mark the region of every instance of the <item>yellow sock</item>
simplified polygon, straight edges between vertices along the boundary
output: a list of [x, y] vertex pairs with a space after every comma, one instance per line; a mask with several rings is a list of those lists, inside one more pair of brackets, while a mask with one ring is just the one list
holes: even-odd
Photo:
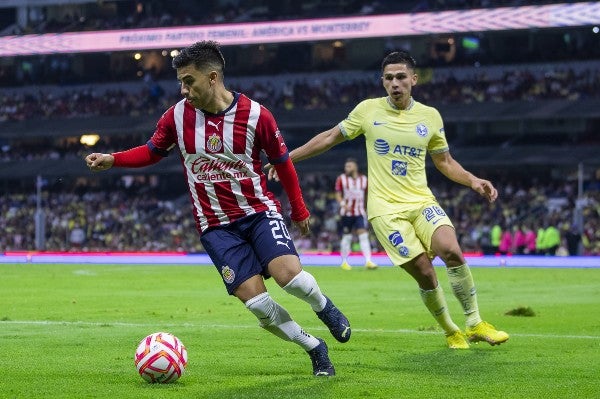
[[472, 327], [482, 321], [479, 313], [476, 290], [471, 272], [469, 267], [466, 263], [460, 266], [447, 269], [448, 278], [454, 294], [459, 301], [466, 317], [466, 325]]
[[425, 305], [441, 327], [445, 330], [446, 335], [449, 335], [460, 329], [452, 320], [450, 315], [442, 288], [439, 286], [432, 290], [426, 290], [420, 289], [420, 295]]

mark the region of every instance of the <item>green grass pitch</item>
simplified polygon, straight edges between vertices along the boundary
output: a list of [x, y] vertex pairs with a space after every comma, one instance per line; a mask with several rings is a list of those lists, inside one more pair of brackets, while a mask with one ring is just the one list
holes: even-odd
[[[600, 398], [600, 269], [473, 268], [483, 318], [512, 335], [506, 344], [496, 347], [481, 343], [464, 352], [446, 349], [445, 340], [419, 298], [415, 283], [401, 270], [387, 266], [371, 272], [358, 267], [347, 273], [335, 267], [306, 267], [317, 279], [322, 289], [348, 315], [354, 329], [351, 341], [343, 345], [334, 340], [307, 304], [286, 294], [269, 279], [268, 288], [272, 294], [308, 332], [326, 339], [338, 375], [332, 378], [313, 378], [309, 358], [298, 346], [278, 339], [258, 327], [256, 320], [237, 299], [226, 294], [219, 275], [212, 266], [70, 265], [0, 264], [0, 346], [3, 372], [0, 378], [0, 398], [218, 398], [306, 398]], [[178, 336], [188, 348], [189, 364], [183, 377], [172, 385], [153, 385], [142, 381], [132, 361], [137, 344], [146, 334], [165, 330]], [[464, 318], [448, 286], [445, 270], [436, 268], [456, 323], [464, 325]], [[536, 313], [533, 317], [508, 316], [507, 311], [528, 306]]]

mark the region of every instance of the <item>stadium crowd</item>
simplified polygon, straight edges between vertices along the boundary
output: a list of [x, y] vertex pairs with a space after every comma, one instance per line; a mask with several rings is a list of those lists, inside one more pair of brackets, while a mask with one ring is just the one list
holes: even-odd
[[[600, 255], [600, 184], [589, 185], [583, 199], [576, 200], [576, 182], [525, 180], [499, 180], [500, 199], [489, 207], [471, 190], [449, 183], [432, 184], [441, 204], [454, 221], [461, 245], [466, 252], [484, 253], [566, 255]], [[70, 190], [44, 190], [42, 205], [46, 222], [46, 249], [54, 251], [158, 251], [203, 252], [189, 212], [186, 195], [169, 196], [159, 189], [159, 177], [146, 178], [142, 181], [131, 178], [122, 178], [115, 189], [98, 191], [80, 186]], [[312, 215], [312, 236], [303, 239], [292, 229], [299, 251], [317, 251], [327, 253], [339, 251], [338, 212], [333, 186], [334, 176], [324, 176], [310, 173], [301, 175], [304, 196]], [[0, 225], [4, 226], [4, 234], [0, 235], [0, 252], [35, 250], [35, 228], [36, 194], [13, 193], [0, 196]], [[575, 210], [581, 206], [584, 226], [576, 226]], [[289, 212], [286, 199], [281, 197], [285, 215]], [[371, 242], [375, 251], [381, 251], [375, 239]]]
[[[458, 77], [449, 72], [442, 72], [424, 77], [415, 90], [415, 98], [426, 103], [449, 103], [502, 102], [522, 100], [559, 99], [574, 101], [589, 98], [597, 98], [600, 94], [600, 70], [594, 67], [577, 70], [558, 66], [549, 68], [542, 72], [519, 68], [505, 71], [501, 76], [489, 76], [483, 71], [475, 75]], [[98, 85], [87, 87], [58, 90], [40, 89], [36, 92], [19, 90], [13, 92], [5, 91], [0, 98], [0, 121], [20, 121], [26, 119], [80, 118], [93, 116], [144, 115], [154, 115], [163, 111], [181, 98], [176, 84], [168, 84], [148, 80], [149, 84], [132, 86], [136, 91], [119, 88], [108, 88]], [[296, 109], [326, 109], [332, 106], [351, 103], [357, 98], [370, 98], [382, 95], [381, 83], [377, 77], [377, 72], [367, 73], [357, 73], [346, 79], [328, 78], [327, 74], [314, 77], [306, 75], [293, 79], [277, 81], [270, 79], [248, 79], [245, 83], [239, 79], [230, 89], [241, 91], [273, 110], [292, 111]]]

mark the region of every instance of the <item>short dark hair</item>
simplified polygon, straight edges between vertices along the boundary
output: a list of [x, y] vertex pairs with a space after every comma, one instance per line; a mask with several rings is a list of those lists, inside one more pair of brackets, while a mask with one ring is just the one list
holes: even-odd
[[412, 56], [408, 52], [400, 50], [400, 51], [392, 52], [385, 57], [382, 62], [381, 68], [382, 72], [388, 64], [405, 64], [409, 68], [413, 70], [416, 68], [416, 62]]
[[352, 157], [348, 157], [345, 161], [347, 164], [347, 162], [351, 162], [357, 164], [358, 166], [358, 162], [356, 158]]
[[187, 66], [193, 63], [197, 69], [201, 70], [209, 68], [222, 72], [225, 67], [225, 60], [221, 51], [218, 43], [214, 41], [199, 41], [188, 47], [181, 50], [177, 56], [173, 58], [172, 65], [174, 69], [176, 69]]

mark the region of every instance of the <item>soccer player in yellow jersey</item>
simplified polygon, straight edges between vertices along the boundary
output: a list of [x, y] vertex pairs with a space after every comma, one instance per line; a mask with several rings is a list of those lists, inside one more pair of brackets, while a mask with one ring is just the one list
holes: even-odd
[[[407, 52], [394, 52], [385, 57], [382, 63], [382, 82], [388, 96], [362, 101], [351, 111], [347, 118], [332, 128], [317, 135], [302, 146], [292, 151], [290, 155], [294, 163], [322, 153], [339, 143], [365, 135], [369, 179], [367, 215], [378, 239], [394, 264], [403, 268], [417, 281], [423, 302], [445, 332], [448, 347], [458, 349], [467, 349], [470, 342], [486, 341], [493, 346], [508, 341], [509, 334], [499, 331], [480, 317], [473, 278], [458, 242], [452, 222], [438, 203], [427, 184], [425, 161], [428, 153], [438, 170], [451, 180], [471, 188], [491, 202], [497, 199], [497, 191], [490, 181], [479, 178], [467, 171], [451, 156], [445, 136], [442, 118], [436, 109], [415, 101], [410, 94], [417, 82], [416, 63]], [[437, 255], [445, 262], [452, 290], [462, 306], [466, 319], [466, 329], [464, 334], [451, 318], [442, 289], [431, 261]], [[271, 168], [270, 178], [276, 173]]]

